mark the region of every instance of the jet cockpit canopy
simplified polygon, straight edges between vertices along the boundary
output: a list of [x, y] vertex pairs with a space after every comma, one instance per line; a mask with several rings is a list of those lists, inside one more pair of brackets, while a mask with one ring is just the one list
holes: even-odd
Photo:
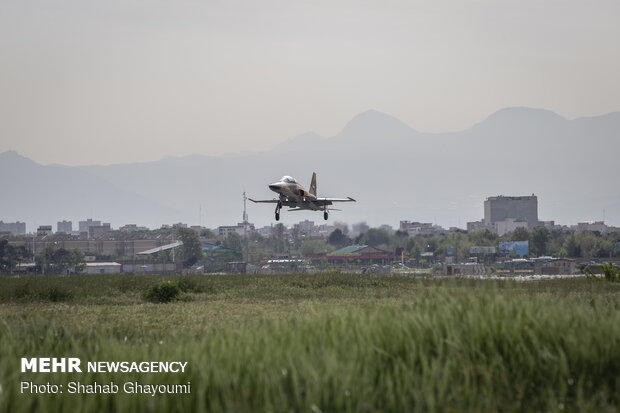
[[289, 176], [283, 176], [281, 179], [282, 182], [289, 183], [297, 183], [297, 181], [293, 178]]

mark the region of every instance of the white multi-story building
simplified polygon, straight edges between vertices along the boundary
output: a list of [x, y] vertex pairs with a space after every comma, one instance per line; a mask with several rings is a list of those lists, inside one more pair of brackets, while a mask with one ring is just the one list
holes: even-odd
[[12, 223], [0, 221], [0, 232], [8, 232], [14, 235], [25, 235], [26, 231], [26, 224], [22, 222], [17, 221]]
[[71, 234], [72, 232], [72, 221], [68, 221], [64, 220], [62, 221], [58, 221], [57, 224], [57, 230], [56, 232], [60, 234]]
[[226, 237], [231, 233], [235, 232], [242, 236], [248, 235], [255, 230], [254, 224], [244, 221], [245, 222], [239, 223], [235, 226], [221, 226], [217, 228], [219, 236]]
[[89, 228], [92, 227], [97, 227], [101, 226], [101, 221], [95, 221], [91, 219], [87, 219], [86, 221], [79, 221], [78, 227], [79, 229], [79, 233], [82, 234], [84, 233], [87, 234], [89, 233]]

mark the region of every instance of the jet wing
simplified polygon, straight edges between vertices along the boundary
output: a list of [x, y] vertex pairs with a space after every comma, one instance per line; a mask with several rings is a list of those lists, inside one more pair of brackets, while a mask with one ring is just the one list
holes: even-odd
[[280, 202], [276, 199], [268, 200], [256, 200], [249, 198], [247, 198], [251, 201], [255, 203], [277, 203]]
[[350, 197], [346, 197], [348, 198], [318, 198], [313, 202], [318, 203], [325, 204], [329, 204], [333, 202], [356, 202], [356, 200]]

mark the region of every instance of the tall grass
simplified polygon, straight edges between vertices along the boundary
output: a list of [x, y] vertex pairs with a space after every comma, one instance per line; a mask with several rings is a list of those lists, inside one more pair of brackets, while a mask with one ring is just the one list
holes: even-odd
[[[605, 411], [617, 411], [620, 404], [620, 289], [585, 280], [560, 280], [568, 283], [525, 284], [459, 280], [436, 281], [394, 278], [343, 277], [339, 276], [200, 279], [190, 286], [195, 301], [163, 305], [134, 303], [112, 305], [39, 303], [0, 305], [0, 386], [0, 411], [214, 411]], [[19, 359], [23, 356], [81, 357], [83, 362], [97, 360], [188, 360], [190, 369], [186, 374], [20, 374]], [[191, 395], [26, 395], [18, 393], [18, 383], [24, 381], [67, 383], [71, 381], [91, 382], [192, 383]], [[73, 300], [82, 300], [76, 287]], [[74, 318], [62, 311], [80, 313]], [[203, 292], [201, 286], [210, 286], [210, 292]]]

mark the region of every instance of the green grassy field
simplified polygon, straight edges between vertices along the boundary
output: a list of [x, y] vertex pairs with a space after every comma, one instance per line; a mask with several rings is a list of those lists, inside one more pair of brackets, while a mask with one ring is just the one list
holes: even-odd
[[[151, 277], [142, 275], [0, 278], [0, 411], [20, 412], [29, 411], [307, 411], [314, 412], [367, 411], [618, 411], [620, 407], [620, 284], [584, 279], [568, 279], [527, 282], [389, 277], [337, 274], [308, 275]], [[189, 368], [184, 374], [126, 373], [20, 373], [20, 357], [78, 357], [85, 361], [187, 361]], [[64, 384], [72, 381], [122, 384], [131, 381], [156, 384], [191, 384], [191, 393], [170, 395], [102, 394], [21, 394], [19, 387], [21, 381]], [[178, 302], [156, 305], [143, 300], [143, 291], [164, 279], [180, 284], [183, 291]]]

